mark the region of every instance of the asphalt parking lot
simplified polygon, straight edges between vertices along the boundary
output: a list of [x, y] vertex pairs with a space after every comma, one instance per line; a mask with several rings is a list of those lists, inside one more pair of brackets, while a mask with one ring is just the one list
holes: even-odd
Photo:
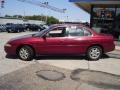
[[[119, 83], [120, 85], [120, 51], [118, 50], [116, 50], [107, 54], [98, 61], [88, 61], [83, 58], [85, 57], [80, 56], [74, 57], [76, 56], [50, 56], [38, 57], [33, 60], [28, 62], [22, 61], [15, 57], [7, 58], [6, 59], [6, 54], [4, 51], [4, 44], [11, 38], [27, 34], [34, 33], [36, 32], [30, 32], [14, 33], [10, 33], [2, 32], [4, 33], [0, 33], [0, 90], [21, 90], [19, 89], [26, 90], [35, 90], [84, 90], [88, 90], [88, 88], [90, 88], [89, 90], [120, 90]], [[56, 70], [57, 72], [61, 72], [66, 76], [58, 82], [56, 81], [52, 82], [52, 81], [42, 79], [44, 75], [39, 80], [38, 78], [39, 74], [37, 77], [36, 72], [39, 71], [42, 70]], [[72, 75], [71, 77], [71, 73], [76, 70], [78, 70], [77, 73], [78, 75]], [[86, 77], [81, 77], [82, 74], [83, 76], [85, 76]], [[81, 71], [85, 71], [82, 73], [81, 72]], [[56, 77], [51, 77], [54, 78], [58, 78]], [[80, 72], [81, 74], [80, 76], [79, 74]], [[60, 75], [56, 75], [55, 76], [59, 76]], [[40, 86], [42, 86], [41, 89], [40, 88]], [[92, 72], [93, 70], [94, 72], [94, 73]], [[10, 81], [11, 83], [11, 84], [9, 83]], [[42, 82], [42, 84], [39, 83]], [[52, 75], [54, 76], [53, 74], [50, 75]], [[93, 76], [94, 78], [91, 77]], [[97, 78], [100, 77], [99, 79]]]

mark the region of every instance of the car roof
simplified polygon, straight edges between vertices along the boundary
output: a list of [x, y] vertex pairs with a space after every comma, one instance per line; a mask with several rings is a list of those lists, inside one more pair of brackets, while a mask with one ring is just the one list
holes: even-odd
[[77, 26], [88, 27], [82, 24], [54, 24], [49, 27], [56, 27], [69, 26]]
[[97, 32], [96, 32], [92, 29], [89, 27], [82, 24], [54, 24], [49, 27], [51, 28], [59, 27], [70, 26], [79, 26], [87, 28], [87, 30], [91, 32], [93, 34], [97, 34]]

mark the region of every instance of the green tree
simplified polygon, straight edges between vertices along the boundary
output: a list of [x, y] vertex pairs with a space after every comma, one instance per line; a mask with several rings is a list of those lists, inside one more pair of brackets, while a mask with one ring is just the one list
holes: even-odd
[[55, 24], [59, 23], [59, 20], [51, 16], [52, 17], [48, 17], [47, 22], [47, 24]]
[[21, 15], [13, 15], [13, 18], [23, 18], [23, 16]]
[[[48, 24], [55, 24], [59, 22], [59, 20], [52, 16], [48, 16], [40, 15], [42, 16], [38, 15], [34, 15], [32, 16], [25, 16], [25, 19], [32, 20], [37, 20], [44, 21]], [[47, 23], [46, 21], [47, 18]]]
[[[5, 17], [13, 18], [17, 18], [27, 20], [34, 20], [45, 21], [46, 23], [47, 24], [55, 24], [59, 23], [59, 20], [56, 18], [52, 16], [36, 15], [30, 16], [14, 15], [12, 16], [8, 15], [5, 15]], [[46, 21], [47, 21], [48, 22], [46, 22]]]
[[4, 16], [7, 17], [11, 17], [13, 16], [7, 15]]

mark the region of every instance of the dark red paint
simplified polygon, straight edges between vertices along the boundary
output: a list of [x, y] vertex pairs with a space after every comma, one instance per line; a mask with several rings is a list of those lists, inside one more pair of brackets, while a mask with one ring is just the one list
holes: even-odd
[[[89, 28], [82, 25], [79, 25], [79, 26], [87, 28], [87, 30], [91, 32], [92, 34], [91, 36], [87, 36], [73, 37], [50, 37], [52, 38], [46, 37], [47, 38], [41, 36], [37, 36], [29, 35], [13, 39], [12, 39], [6, 43], [12, 45], [10, 46], [6, 46], [6, 44], [4, 48], [7, 54], [17, 55], [16, 54], [18, 46], [19, 47], [23, 45], [27, 45], [31, 46], [34, 50], [37, 56], [38, 55], [59, 54], [86, 54], [87, 49], [91, 46], [94, 45], [98, 45], [102, 47], [104, 52], [104, 53], [112, 51], [115, 49], [114, 41], [113, 36], [104, 34], [99, 34], [97, 33], [93, 30]], [[63, 26], [61, 25], [54, 25], [48, 30], [52, 30], [52, 28], [59, 26]], [[46, 33], [45, 31], [44, 33]]]

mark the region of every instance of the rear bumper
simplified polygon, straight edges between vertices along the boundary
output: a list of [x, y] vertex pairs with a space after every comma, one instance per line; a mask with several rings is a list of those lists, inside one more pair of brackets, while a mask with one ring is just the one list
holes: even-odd
[[104, 50], [105, 53], [108, 52], [114, 51], [115, 49], [115, 44], [111, 44], [113, 45], [107, 45]]

